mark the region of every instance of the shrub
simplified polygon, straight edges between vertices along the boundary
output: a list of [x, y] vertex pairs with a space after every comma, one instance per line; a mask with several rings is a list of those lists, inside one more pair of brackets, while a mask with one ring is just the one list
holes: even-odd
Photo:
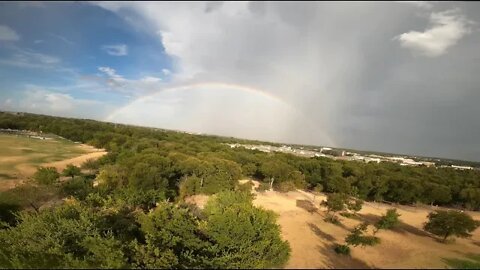
[[242, 184], [238, 184], [236, 187], [236, 190], [242, 192], [251, 192], [252, 188], [254, 185], [252, 181], [247, 181], [247, 182]]
[[62, 187], [64, 194], [73, 196], [81, 200], [84, 200], [87, 196], [87, 195], [93, 191], [93, 187], [92, 182], [82, 177], [78, 177], [78, 178], [73, 179], [64, 183]]
[[58, 179], [60, 175], [57, 171], [55, 167], [39, 167], [33, 177], [39, 184], [48, 185], [55, 183]]
[[379, 243], [380, 243], [380, 239], [378, 237], [372, 236], [365, 236], [364, 234], [368, 228], [368, 224], [366, 223], [362, 223], [354, 228], [350, 234], [345, 238], [346, 243], [350, 245], [356, 246], [360, 245], [364, 247], [365, 246], [373, 246]]
[[347, 245], [339, 245], [337, 244], [334, 249], [337, 254], [348, 255], [350, 255], [350, 247]]
[[296, 190], [296, 186], [293, 182], [289, 181], [285, 181], [287, 182], [282, 182], [278, 184], [275, 186], [275, 190], [279, 191], [280, 192], [287, 192]]
[[399, 218], [400, 214], [398, 214], [396, 209], [388, 209], [385, 215], [382, 215], [381, 219], [375, 224], [374, 225], [376, 228], [374, 232], [375, 234], [378, 230], [383, 229], [390, 229], [397, 225], [399, 222]]
[[76, 176], [77, 176], [81, 175], [81, 171], [80, 168], [71, 164], [68, 164], [65, 169], [64, 169], [62, 173], [64, 176], [68, 176], [72, 178], [72, 179]]

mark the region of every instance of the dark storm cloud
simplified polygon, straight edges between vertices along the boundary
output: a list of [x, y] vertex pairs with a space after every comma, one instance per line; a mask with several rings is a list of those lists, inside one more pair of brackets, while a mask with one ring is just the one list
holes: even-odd
[[[322, 130], [335, 140], [335, 146], [341, 146], [382, 151], [480, 160], [480, 125], [477, 119], [480, 114], [480, 49], [480, 36], [476, 22], [480, 22], [480, 3], [372, 3], [294, 2], [282, 3], [270, 2], [234, 3], [226, 2], [221, 5], [152, 3], [142, 4], [100, 3], [104, 7], [114, 11], [125, 8], [142, 16], [151, 28], [158, 30], [167, 53], [178, 60], [174, 82], [217, 81], [250, 86], [274, 94], [297, 108]], [[325, 144], [326, 140], [321, 134], [308, 134], [307, 123], [296, 120], [291, 122], [285, 121], [286, 128], [280, 139], [305, 143]], [[253, 129], [250, 136], [256, 136]]]

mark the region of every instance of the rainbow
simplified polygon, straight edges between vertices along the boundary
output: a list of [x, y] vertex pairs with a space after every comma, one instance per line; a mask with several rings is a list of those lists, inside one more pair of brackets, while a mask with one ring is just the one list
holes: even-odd
[[148, 95], [143, 96], [120, 108], [116, 110], [105, 118], [105, 121], [109, 121], [115, 118], [119, 114], [128, 108], [134, 105], [148, 100], [152, 98], [160, 92], [166, 92], [184, 90], [190, 90], [198, 88], [224, 90], [226, 89], [238, 91], [259, 95], [271, 100], [281, 103], [286, 106], [295, 111], [298, 111], [288, 103], [276, 96], [267, 92], [262, 90], [240, 85], [224, 83], [214, 82], [207, 82], [205, 83], [197, 83], [191, 84], [172, 87], [161, 90]]
[[[316, 127], [317, 125], [308, 117], [302, 112], [298, 110], [289, 103], [282, 99], [266, 91], [246, 86], [234, 84], [217, 82], [206, 82], [202, 83], [196, 83], [184, 85], [176, 86], [160, 90], [151, 94], [146, 95], [134, 100], [126, 105], [116, 110], [105, 118], [105, 121], [112, 122], [115, 118], [115, 117], [129, 109], [129, 108], [138, 104], [149, 100], [153, 98], [161, 92], [166, 92], [186, 90], [202, 89], [217, 90], [228, 90], [239, 91], [247, 93], [253, 94], [264, 97], [268, 99], [279, 103], [285, 106], [294, 112], [300, 115], [310, 123], [308, 124]], [[319, 130], [327, 139], [329, 144], [333, 146], [333, 141], [331, 137], [323, 130]]]

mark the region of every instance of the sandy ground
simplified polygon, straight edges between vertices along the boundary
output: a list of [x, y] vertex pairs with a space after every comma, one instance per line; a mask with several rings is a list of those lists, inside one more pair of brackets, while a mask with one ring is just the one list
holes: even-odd
[[[281, 227], [283, 238], [289, 241], [292, 250], [291, 257], [285, 268], [444, 268], [448, 266], [443, 262], [442, 258], [461, 258], [468, 253], [480, 253], [480, 229], [475, 230], [471, 239], [456, 239], [455, 243], [445, 244], [441, 243], [421, 229], [429, 212], [435, 209], [403, 206], [395, 206], [400, 214], [401, 223], [396, 229], [389, 231], [380, 231], [376, 234], [381, 239], [381, 243], [373, 247], [352, 247], [351, 257], [336, 254], [332, 247], [337, 243], [344, 244], [344, 239], [351, 229], [362, 221], [339, 216], [343, 225], [339, 226], [323, 221], [325, 211], [322, 207], [312, 214], [296, 206], [297, 200], [315, 200], [314, 204], [319, 207], [320, 202], [325, 199], [325, 195], [318, 195], [314, 197], [311, 193], [300, 191], [281, 193], [270, 191], [261, 193], [255, 192], [256, 196], [253, 204], [273, 211], [280, 215], [278, 221]], [[385, 211], [393, 206], [380, 203], [372, 203], [366, 202], [359, 214], [360, 220], [374, 223]], [[208, 197], [196, 195], [191, 201], [204, 204]], [[480, 220], [480, 212], [469, 212], [475, 219]]]

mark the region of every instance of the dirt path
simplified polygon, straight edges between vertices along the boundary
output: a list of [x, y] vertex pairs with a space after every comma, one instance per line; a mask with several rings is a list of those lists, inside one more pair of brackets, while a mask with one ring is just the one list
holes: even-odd
[[108, 153], [104, 151], [97, 151], [99, 152], [95, 152], [86, 154], [76, 157], [60, 161], [53, 162], [47, 163], [42, 164], [42, 166], [55, 167], [60, 173], [68, 164], [72, 164], [76, 166], [80, 166], [81, 165], [86, 161], [90, 159], [96, 159], [101, 157], [106, 154]]

